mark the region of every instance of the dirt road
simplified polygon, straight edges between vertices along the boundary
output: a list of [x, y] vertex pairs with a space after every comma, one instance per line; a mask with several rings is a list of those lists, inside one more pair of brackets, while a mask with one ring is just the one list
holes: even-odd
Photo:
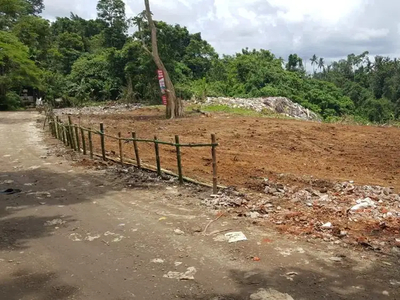
[[[273, 299], [270, 293], [286, 293], [294, 299], [400, 299], [399, 256], [378, 256], [371, 252], [356, 252], [327, 243], [297, 241], [293, 237], [289, 239], [260, 227], [248, 220], [223, 217], [211, 224], [208, 232], [219, 230], [243, 231], [249, 240], [230, 244], [220, 234], [204, 235], [200, 232], [216, 215], [199, 205], [201, 195], [208, 192], [195, 187], [181, 187], [156, 183], [150, 184], [133, 179], [129, 184], [116, 173], [103, 170], [94, 171], [72, 166], [72, 162], [60, 156], [64, 152], [56, 151], [58, 145], [43, 134], [36, 124], [37, 114], [28, 112], [0, 113], [0, 190], [11, 188], [21, 189], [21, 193], [10, 195], [0, 195], [0, 300], [35, 299], [41, 300], [68, 299], [120, 300], [131, 299]], [[168, 278], [186, 273], [195, 279], [183, 280]]]

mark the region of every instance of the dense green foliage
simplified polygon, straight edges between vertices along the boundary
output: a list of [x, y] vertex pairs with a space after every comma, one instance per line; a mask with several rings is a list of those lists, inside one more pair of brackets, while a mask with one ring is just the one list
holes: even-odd
[[[14, 109], [20, 104], [18, 96], [25, 87], [35, 88], [48, 101], [63, 97], [67, 103], [78, 105], [91, 101], [121, 100], [156, 104], [161, 102], [155, 64], [143, 47], [143, 42], [150, 48], [150, 32], [142, 14], [132, 19], [126, 18], [124, 1], [120, 0], [99, 0], [97, 7], [98, 17], [93, 20], [86, 20], [74, 14], [68, 18], [60, 17], [51, 23], [39, 16], [44, 7], [42, 0], [0, 0], [0, 109]], [[307, 74], [302, 59], [296, 54], [291, 54], [286, 62], [265, 50], [244, 50], [234, 55], [219, 56], [208, 42], [202, 39], [200, 33], [191, 34], [187, 28], [158, 21], [158, 41], [160, 55], [176, 87], [177, 95], [185, 99], [195, 97], [200, 99], [209, 96], [252, 97], [285, 96], [318, 113], [326, 119], [331, 121], [344, 116], [352, 115], [357, 118], [377, 122], [386, 122], [400, 118], [400, 65], [397, 60], [379, 56], [372, 60], [366, 52], [357, 56], [353, 54], [344, 59], [326, 66], [325, 60], [315, 55], [310, 59], [313, 73]], [[128, 29], [132, 26], [137, 29], [133, 34], [128, 34]]]

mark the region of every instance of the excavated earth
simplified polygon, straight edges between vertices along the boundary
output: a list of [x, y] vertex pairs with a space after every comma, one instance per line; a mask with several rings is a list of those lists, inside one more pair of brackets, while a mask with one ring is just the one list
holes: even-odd
[[[379, 185], [389, 187], [394, 187], [396, 191], [400, 192], [400, 129], [391, 127], [361, 126], [354, 126], [338, 124], [328, 124], [293, 120], [235, 116], [226, 114], [212, 114], [210, 118], [197, 114], [191, 114], [184, 118], [173, 120], [165, 120], [163, 109], [143, 108], [116, 114], [80, 114], [71, 116], [75, 122], [98, 130], [100, 121], [104, 123], [106, 133], [116, 136], [120, 131], [123, 137], [130, 138], [132, 130], [136, 132], [139, 138], [153, 139], [155, 134], [161, 140], [173, 142], [175, 135], [179, 135], [181, 143], [209, 143], [211, 133], [215, 133], [220, 145], [217, 150], [218, 160], [218, 175], [221, 184], [254, 190], [263, 188], [263, 179], [278, 180], [282, 183], [294, 184], [302, 186], [311, 183], [320, 187], [327, 187], [338, 181], [353, 181], [359, 185]], [[182, 154], [184, 175], [205, 181], [211, 182], [211, 156], [209, 148], [184, 148]], [[176, 171], [176, 153], [173, 147], [160, 145], [161, 164], [163, 168]], [[143, 143], [139, 145], [141, 160], [155, 166], [154, 145]], [[106, 137], [106, 149], [111, 155], [118, 152], [118, 142]], [[131, 143], [124, 145], [124, 153], [129, 157], [134, 158], [133, 147]], [[100, 140], [96, 136], [93, 141], [96, 152], [100, 152]], [[65, 113], [62, 117], [66, 119]]]

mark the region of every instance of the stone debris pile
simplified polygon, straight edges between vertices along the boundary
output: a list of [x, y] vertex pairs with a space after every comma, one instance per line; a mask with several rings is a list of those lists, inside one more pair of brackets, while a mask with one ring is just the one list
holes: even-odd
[[360, 245], [372, 250], [387, 250], [400, 254], [400, 196], [391, 187], [369, 186], [358, 186], [351, 182], [338, 183], [328, 187], [316, 188], [301, 188], [288, 186], [270, 181], [266, 179], [264, 183], [264, 196], [249, 200], [234, 194], [230, 191], [219, 194], [203, 201], [205, 205], [219, 209], [228, 208], [242, 216], [246, 216], [255, 219], [263, 219], [282, 232], [306, 237], [312, 239], [320, 239], [337, 244], [350, 245]]
[[231, 193], [224, 192], [216, 195], [211, 195], [210, 198], [205, 199], [201, 202], [205, 205], [212, 208], [217, 208], [221, 209], [222, 208], [239, 207], [244, 206], [247, 204], [247, 200], [240, 196], [240, 194], [235, 195]]
[[287, 98], [283, 97], [250, 98], [240, 98], [218, 97], [208, 97], [203, 105], [225, 105], [236, 108], [242, 108], [254, 110], [258, 112], [262, 112], [264, 110], [269, 110], [276, 113], [295, 118], [304, 120], [308, 120], [321, 121], [321, 118], [315, 113], [310, 110], [305, 108], [299, 104], [294, 102]]
[[99, 115], [112, 114], [125, 113], [142, 107], [142, 104], [125, 104], [112, 103], [102, 106], [94, 106], [80, 107], [70, 108], [54, 109], [55, 115], [75, 115], [86, 114]]

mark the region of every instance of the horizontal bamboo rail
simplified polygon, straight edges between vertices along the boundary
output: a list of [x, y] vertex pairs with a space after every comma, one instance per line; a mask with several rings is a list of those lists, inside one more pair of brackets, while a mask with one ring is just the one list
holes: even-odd
[[[220, 145], [216, 142], [216, 138], [214, 134], [211, 135], [211, 143], [201, 143], [197, 144], [189, 143], [181, 143], [178, 135], [175, 136], [175, 142], [170, 142], [160, 141], [155, 135], [154, 139], [141, 139], [136, 137], [136, 132], [132, 131], [132, 137], [126, 138], [122, 137], [120, 132], [117, 136], [106, 134], [104, 128], [104, 124], [100, 123], [99, 130], [95, 130], [78, 125], [72, 123], [72, 118], [68, 115], [68, 124], [63, 123], [58, 117], [54, 118], [49, 117], [49, 127], [52, 135], [68, 145], [77, 152], [81, 152], [79, 134], [81, 135], [82, 141], [83, 153], [87, 154], [84, 133], [88, 132], [89, 150], [90, 158], [97, 157], [107, 160], [117, 162], [121, 164], [134, 165], [142, 169], [153, 171], [157, 171], [158, 175], [166, 174], [177, 177], [181, 184], [185, 181], [213, 188], [213, 194], [217, 193], [218, 188], [226, 188], [217, 184], [217, 170], [216, 147]], [[212, 156], [212, 172], [213, 176], [212, 181], [212, 185], [200, 182], [196, 180], [183, 176], [183, 168], [181, 160], [181, 147], [191, 148], [206, 147], [210, 147]], [[172, 172], [161, 168], [161, 162], [159, 150], [159, 145], [165, 145], [175, 147], [177, 156], [178, 175]], [[144, 164], [140, 161], [138, 145], [141, 142], [154, 144], [156, 162], [156, 166]], [[119, 159], [112, 158], [106, 155], [105, 142], [106, 137], [117, 141], [119, 150]], [[136, 161], [130, 159], [123, 156], [122, 146], [122, 142], [133, 143]], [[92, 137], [92, 133], [100, 136], [101, 154], [97, 154], [93, 152]], [[61, 134], [66, 131], [66, 134]]]

